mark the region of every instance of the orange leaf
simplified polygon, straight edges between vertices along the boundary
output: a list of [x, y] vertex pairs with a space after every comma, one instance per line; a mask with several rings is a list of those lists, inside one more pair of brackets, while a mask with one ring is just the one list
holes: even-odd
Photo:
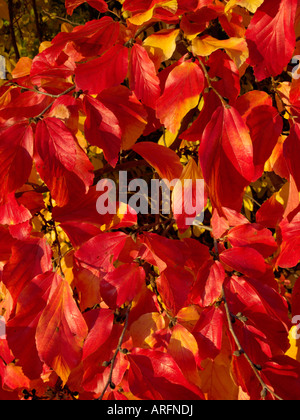
[[193, 50], [194, 54], [201, 56], [209, 56], [215, 51], [220, 49], [224, 49], [230, 57], [235, 63], [239, 69], [247, 59], [249, 54], [246, 41], [242, 38], [237, 38], [233, 37], [226, 40], [219, 40], [208, 35], [201, 38], [195, 38], [193, 41]]
[[189, 111], [197, 106], [199, 101], [199, 97], [204, 88], [204, 76], [202, 71], [196, 63], [189, 61], [176, 66], [170, 73], [167, 79], [165, 89], [163, 94], [157, 102], [157, 116], [170, 132], [176, 134], [180, 127], [182, 119], [184, 118]]
[[73, 298], [73, 293], [68, 283], [63, 279], [60, 284], [51, 293], [46, 307], [43, 312], [40, 318], [37, 329], [36, 338], [37, 347], [40, 358], [58, 374], [65, 385], [71, 372], [81, 361], [83, 344], [88, 332], [87, 326]]
[[151, 35], [144, 41], [143, 45], [147, 51], [150, 57], [153, 61], [155, 65], [157, 71], [158, 71], [162, 62], [170, 59], [175, 51], [176, 47], [176, 39], [180, 31], [176, 29], [165, 29]]
[[198, 356], [198, 346], [197, 342], [195, 338], [186, 328], [179, 324], [177, 324], [172, 330], [172, 334], [168, 348], [168, 351], [181, 369], [185, 376], [190, 382], [200, 386], [200, 379], [197, 366], [196, 360]]

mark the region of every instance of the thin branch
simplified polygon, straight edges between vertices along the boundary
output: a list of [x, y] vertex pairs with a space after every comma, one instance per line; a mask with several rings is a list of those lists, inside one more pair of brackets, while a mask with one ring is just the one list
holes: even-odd
[[244, 196], [245, 197], [249, 199], [259, 207], [261, 208], [262, 206], [260, 203], [251, 196], [249, 194], [245, 193]]
[[206, 67], [200, 58], [200, 57], [197, 56], [198, 62], [200, 63], [200, 67], [201, 66], [208, 84], [208, 87], [213, 90], [216, 95], [217, 95], [221, 102], [224, 107], [228, 106], [227, 102], [225, 100], [222, 96], [213, 86], [211, 82], [211, 80], [206, 68]]
[[38, 38], [41, 43], [43, 39], [41, 27], [40, 25], [38, 12], [37, 7], [36, 0], [32, 0], [32, 4], [35, 18], [35, 22], [37, 31]]
[[256, 366], [244, 350], [234, 330], [231, 315], [228, 304], [226, 299], [224, 287], [222, 289], [222, 295], [226, 313], [228, 324], [229, 330], [234, 340], [237, 347], [238, 351], [241, 356], [244, 356], [255, 375], [257, 379], [262, 387], [262, 391], [261, 395], [265, 397], [267, 392], [268, 392], [275, 398], [282, 401], [283, 399], [267, 386], [261, 377]]
[[16, 58], [18, 61], [20, 58], [20, 54], [17, 45], [16, 37], [14, 29], [14, 9], [13, 0], [8, 0], [9, 17], [10, 21], [10, 29], [13, 47], [15, 52]]
[[55, 95], [56, 94], [51, 94], [47, 92], [43, 92], [39, 90], [36, 88], [32, 89], [24, 86], [22, 86], [14, 82], [10, 82], [10, 85], [21, 89], [25, 91], [29, 91], [46, 96], [56, 99], [60, 98], [60, 97], [69, 93], [75, 89], [75, 85], [72, 86], [65, 91], [59, 94]]
[[62, 262], [63, 256], [61, 248], [61, 246], [60, 242], [57, 228], [54, 221], [53, 231], [55, 232], [55, 239], [54, 243], [57, 247], [58, 253], [58, 266], [60, 270], [61, 274], [62, 277], [65, 278], [65, 276], [64, 272], [62, 268]]
[[[150, 230], [159, 226], [164, 226], [168, 224], [173, 222], [173, 216], [164, 221], [158, 220], [157, 220], [153, 223], [146, 225], [144, 225], [138, 228], [134, 233], [137, 234], [144, 231], [150, 231]], [[158, 216], [159, 218], [159, 215]]]
[[[36, 122], [37, 121], [44, 116], [45, 113], [51, 108], [55, 101], [53, 101], [37, 116], [32, 119]], [[64, 92], [63, 92], [56, 97], [57, 98], [58, 98], [65, 95], [69, 93], [75, 89], [75, 85], [71, 87]]]
[[59, 20], [63, 22], [67, 23], [75, 27], [80, 25], [76, 23], [69, 20], [68, 19], [57, 16], [52, 16], [50, 13], [43, 9], [42, 12], [44, 14], [50, 18], [50, 19], [55, 20]]
[[[252, 361], [243, 348], [234, 330], [232, 320], [232, 316], [228, 304], [225, 293], [224, 285], [222, 288], [222, 298], [224, 303], [229, 330], [236, 345], [240, 356], [244, 356], [256, 377], [262, 387], [262, 391], [261, 394], [264, 400], [268, 391], [274, 397], [279, 400], [282, 400], [282, 398], [278, 396], [275, 392], [268, 387], [263, 380], [260, 375], [257, 367]], [[215, 252], [218, 258], [219, 258], [218, 240], [214, 239]]]
[[112, 378], [116, 360], [119, 353], [122, 349], [122, 346], [126, 332], [128, 327], [129, 315], [132, 306], [131, 302], [127, 309], [126, 313], [126, 317], [124, 327], [118, 343], [118, 345], [114, 355], [111, 361], [111, 365], [110, 372], [107, 382], [102, 393], [98, 399], [99, 400], [103, 400], [103, 398], [108, 388], [108, 387], [112, 385]]

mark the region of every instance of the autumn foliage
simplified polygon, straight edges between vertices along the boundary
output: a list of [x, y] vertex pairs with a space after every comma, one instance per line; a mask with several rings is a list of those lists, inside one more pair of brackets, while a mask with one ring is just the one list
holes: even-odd
[[[44, 40], [35, 58], [22, 57], [0, 88], [0, 313], [7, 332], [0, 337], [0, 399], [207, 400], [300, 399], [300, 344], [294, 319], [300, 315], [300, 164], [300, 78], [289, 62], [300, 52], [300, 2], [293, 0], [132, 0], [119, 1], [88, 0], [88, 6], [99, 17], [80, 25], [62, 24], [62, 31], [51, 40]], [[116, 215], [100, 215], [96, 210], [98, 180], [109, 178], [118, 183], [119, 171], [127, 171], [129, 179], [142, 178], [148, 183], [153, 179], [205, 179], [205, 209], [203, 225], [189, 226], [180, 214], [163, 215], [124, 213], [125, 204], [118, 200]], [[70, 23], [75, 9], [87, 6], [83, 0], [65, 0]], [[172, 194], [173, 208], [177, 199], [176, 190]]]

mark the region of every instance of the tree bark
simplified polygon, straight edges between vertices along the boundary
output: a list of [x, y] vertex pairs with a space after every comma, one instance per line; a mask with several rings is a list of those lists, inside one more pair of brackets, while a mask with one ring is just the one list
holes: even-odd
[[37, 32], [38, 38], [40, 42], [40, 44], [43, 40], [43, 36], [40, 24], [38, 11], [37, 9], [36, 0], [32, 0], [33, 9], [35, 17], [35, 21]]
[[19, 51], [17, 45], [15, 33], [14, 28], [14, 9], [13, 0], [8, 0], [8, 4], [10, 23], [10, 29], [13, 47], [15, 52], [16, 58], [18, 61], [20, 58], [20, 56]]

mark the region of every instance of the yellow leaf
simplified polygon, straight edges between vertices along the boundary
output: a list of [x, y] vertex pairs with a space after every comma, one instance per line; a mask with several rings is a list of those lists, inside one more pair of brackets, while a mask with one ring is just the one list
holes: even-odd
[[225, 13], [227, 13], [236, 6], [244, 7], [252, 13], [255, 13], [257, 9], [261, 6], [264, 1], [265, 0], [230, 0], [227, 4], [225, 8]]
[[163, 134], [158, 143], [158, 144], [169, 148], [174, 142], [176, 139], [178, 135], [178, 132], [174, 133], [169, 132], [171, 131], [165, 130], [164, 134]]
[[238, 68], [240, 68], [249, 56], [249, 52], [246, 41], [245, 39], [233, 37], [226, 40], [219, 40], [208, 35], [201, 38], [196, 38], [192, 41], [192, 45], [193, 53], [203, 57], [211, 55], [214, 52], [220, 49], [224, 49], [229, 56], [235, 63]]
[[74, 251], [72, 251], [68, 253], [61, 259], [61, 265], [63, 272], [65, 276], [66, 281], [71, 285], [74, 279], [74, 275], [73, 268], [74, 263], [73, 259]]
[[175, 14], [178, 8], [178, 5], [177, 0], [166, 0], [159, 3], [158, 3], [150, 9], [141, 13], [136, 14], [136, 15], [129, 18], [128, 21], [132, 24], [137, 26], [141, 26], [145, 23], [149, 21], [153, 16], [156, 8], [161, 8], [165, 9], [171, 13]]
[[300, 339], [298, 339], [296, 338], [297, 334], [297, 326], [293, 326], [289, 334], [290, 348], [286, 353], [286, 355], [300, 362]]
[[149, 313], [143, 315], [136, 321], [132, 325], [130, 329], [130, 334], [132, 341], [134, 347], [147, 348], [152, 348], [156, 344], [156, 340], [152, 335], [157, 331], [165, 328], [165, 322], [164, 318], [161, 314], [157, 313]]
[[179, 324], [177, 324], [173, 329], [171, 339], [168, 347], [168, 351], [177, 363], [183, 372], [186, 378], [192, 383], [196, 384], [197, 386], [201, 386], [200, 378], [198, 372], [198, 368], [196, 363], [196, 359], [198, 355], [198, 345], [196, 340], [194, 337], [186, 328]]
[[61, 28], [61, 32], [71, 33], [73, 30], [74, 28], [75, 27], [68, 23], [63, 22], [65, 23], [62, 23]]
[[152, 19], [154, 13], [155, 7], [152, 7], [152, 8], [144, 12], [136, 14], [136, 15], [128, 19], [128, 21], [132, 24], [137, 26], [141, 26], [146, 22], [147, 22], [151, 19]]
[[52, 45], [50, 41], [45, 41], [41, 43], [39, 47], [39, 53], [41, 53]]
[[179, 311], [176, 317], [178, 321], [182, 325], [189, 331], [192, 332], [200, 317], [200, 308], [196, 305], [191, 305], [189, 306], [184, 308]]
[[184, 239], [188, 239], [192, 237], [192, 230], [190, 226], [186, 231], [182, 233], [178, 232], [178, 236], [180, 240]]
[[252, 191], [250, 187], [247, 187], [245, 196], [243, 201], [244, 203], [245, 214], [248, 219], [251, 220], [251, 213], [252, 213], [254, 209], [253, 196]]
[[171, 58], [173, 55], [176, 48], [176, 39], [180, 31], [178, 28], [178, 30], [170, 29], [172, 30], [163, 30], [154, 34], [149, 36], [144, 42], [143, 45], [147, 51], [150, 57], [154, 63], [157, 71], [160, 67], [161, 63]]
[[232, 378], [231, 369], [231, 352], [230, 345], [227, 340], [223, 342], [226, 344], [222, 346], [222, 352], [217, 356], [215, 360], [206, 359], [201, 365], [204, 369], [200, 373], [201, 383], [201, 389], [208, 400], [237, 400], [239, 395], [239, 389]]

